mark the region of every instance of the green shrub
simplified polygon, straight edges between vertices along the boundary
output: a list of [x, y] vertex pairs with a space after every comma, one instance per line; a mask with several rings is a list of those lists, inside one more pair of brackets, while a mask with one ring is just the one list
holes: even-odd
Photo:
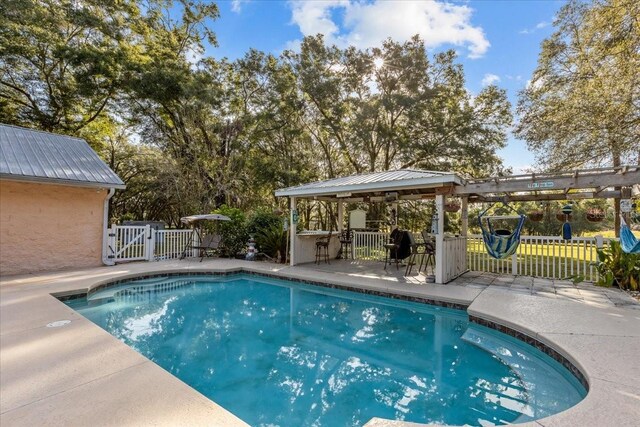
[[277, 225], [282, 225], [282, 217], [272, 212], [265, 209], [261, 209], [254, 212], [249, 219], [247, 223], [247, 230], [249, 234], [255, 237], [257, 233], [267, 229], [269, 229]]
[[273, 258], [277, 257], [279, 252], [281, 262], [286, 262], [287, 254], [286, 255], [287, 233], [283, 228], [282, 223], [278, 223], [271, 226], [271, 227], [260, 230], [254, 236], [259, 248], [260, 252], [262, 252]]
[[219, 221], [216, 225], [222, 237], [224, 247], [223, 252], [225, 256], [234, 257], [246, 249], [249, 236], [246, 225], [246, 219], [244, 213], [239, 209], [230, 207], [226, 205], [223, 205], [212, 212], [227, 216], [232, 220], [230, 221]]
[[594, 263], [598, 271], [599, 275], [598, 285], [609, 287], [615, 285], [619, 286], [621, 289], [638, 290], [640, 282], [640, 255], [636, 254], [628, 254], [623, 251], [619, 241], [611, 240], [609, 246], [597, 251], [598, 257], [598, 261]]

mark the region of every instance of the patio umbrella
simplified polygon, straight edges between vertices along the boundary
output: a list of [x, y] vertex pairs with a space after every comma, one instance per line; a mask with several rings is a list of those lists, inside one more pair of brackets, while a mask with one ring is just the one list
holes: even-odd
[[200, 221], [207, 221], [205, 220], [214, 221], [232, 221], [229, 217], [219, 214], [201, 214], [197, 215], [186, 216], [181, 218], [181, 222], [190, 225]]
[[[197, 215], [185, 216], [180, 219], [182, 223], [186, 224], [192, 227], [192, 232], [195, 238], [197, 235], [197, 242], [203, 242], [203, 238], [202, 221], [232, 221], [229, 217], [219, 214], [199, 214]], [[190, 239], [186, 244], [184, 248], [180, 259], [183, 259], [189, 249], [194, 247], [193, 242], [194, 239]]]

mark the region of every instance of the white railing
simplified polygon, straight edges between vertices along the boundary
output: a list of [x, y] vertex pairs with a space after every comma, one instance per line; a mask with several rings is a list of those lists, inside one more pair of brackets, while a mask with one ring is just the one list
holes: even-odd
[[353, 245], [353, 258], [363, 260], [376, 260], [383, 261], [385, 257], [385, 249], [384, 245], [388, 243], [390, 234], [381, 232], [367, 232], [355, 231], [354, 233], [352, 247]]
[[598, 237], [579, 237], [569, 240], [565, 240], [560, 237], [546, 236], [522, 236], [516, 254], [504, 260], [496, 260], [487, 254], [481, 235], [470, 235], [467, 241], [467, 261], [470, 270], [492, 272], [513, 275], [521, 275], [556, 279], [576, 277], [580, 276], [589, 281], [597, 281], [597, 272], [592, 263], [597, 260], [597, 249], [602, 247], [604, 241], [609, 240]]
[[[113, 225], [108, 231], [109, 241], [109, 258], [115, 262], [123, 262], [144, 260], [151, 261], [180, 258], [187, 245], [193, 238], [193, 234], [191, 230], [156, 230], [148, 226], [119, 226]], [[191, 250], [186, 256], [196, 256]], [[192, 242], [197, 245], [198, 242]]]
[[[443, 258], [446, 262], [444, 272], [443, 283], [446, 283], [454, 279], [467, 271], [467, 237], [445, 237], [442, 250], [444, 251]], [[439, 247], [436, 247], [436, 251], [438, 251]]]
[[[154, 259], [156, 260], [175, 259], [180, 258], [184, 250], [184, 249], [193, 237], [193, 234], [191, 230], [157, 230], [156, 233], [154, 253]], [[193, 254], [187, 254], [190, 256]]]

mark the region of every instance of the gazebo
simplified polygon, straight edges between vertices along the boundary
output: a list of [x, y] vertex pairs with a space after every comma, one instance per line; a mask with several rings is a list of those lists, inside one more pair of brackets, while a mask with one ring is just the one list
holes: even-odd
[[[288, 197], [290, 205], [290, 265], [314, 261], [315, 240], [309, 238], [329, 231], [314, 232], [297, 230], [297, 202], [302, 199], [337, 203], [338, 232], [342, 231], [344, 220], [344, 203], [365, 202], [380, 202], [395, 203], [405, 200], [434, 200], [438, 219], [435, 231], [436, 252], [435, 283], [447, 283], [467, 271], [467, 256], [468, 202], [515, 201], [538, 201], [607, 198], [629, 198], [640, 193], [640, 165], [627, 166], [570, 171], [555, 173], [517, 175], [479, 179], [469, 179], [455, 173], [407, 169], [354, 175], [280, 189], [275, 192], [276, 197]], [[445, 203], [449, 197], [461, 198], [461, 230], [459, 236], [444, 236]], [[332, 249], [337, 253], [337, 245]]]

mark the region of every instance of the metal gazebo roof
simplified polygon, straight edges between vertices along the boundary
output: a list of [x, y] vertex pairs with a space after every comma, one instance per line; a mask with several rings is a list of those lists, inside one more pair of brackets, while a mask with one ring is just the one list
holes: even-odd
[[314, 198], [330, 200], [345, 199], [356, 197], [381, 195], [386, 192], [402, 192], [416, 194], [434, 193], [436, 187], [448, 187], [464, 184], [464, 179], [452, 172], [442, 172], [408, 169], [404, 169], [347, 176], [298, 186], [280, 189], [275, 192], [276, 197], [285, 197]]

